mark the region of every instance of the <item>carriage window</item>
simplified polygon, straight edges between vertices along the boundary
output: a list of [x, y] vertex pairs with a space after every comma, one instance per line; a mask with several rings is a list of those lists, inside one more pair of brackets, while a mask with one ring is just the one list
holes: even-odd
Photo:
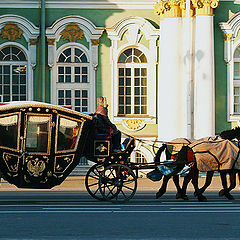
[[60, 120], [57, 139], [57, 151], [72, 150], [73, 148], [74, 150], [77, 145], [77, 141], [81, 124], [80, 122], [74, 121], [66, 118], [60, 117]]
[[26, 151], [29, 152], [38, 152], [47, 153], [49, 148], [49, 138], [50, 130], [49, 126], [50, 121], [50, 117], [36, 116], [27, 116], [26, 138]]
[[18, 130], [18, 115], [14, 115], [10, 116], [0, 117], [0, 146], [16, 149], [17, 149]]

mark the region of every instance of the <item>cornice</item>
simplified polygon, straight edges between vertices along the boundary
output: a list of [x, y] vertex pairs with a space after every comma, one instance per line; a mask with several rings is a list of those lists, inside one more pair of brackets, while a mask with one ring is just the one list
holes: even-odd
[[[119, 0], [92, 0], [86, 1], [72, 0], [66, 1], [68, 0], [46, 0], [46, 8], [72, 8], [93, 9], [153, 9], [155, 4], [155, 2], [151, 0], [133, 0], [129, 1]], [[40, 1], [36, 0], [1, 0], [0, 4], [0, 8], [39, 8], [40, 6]]]

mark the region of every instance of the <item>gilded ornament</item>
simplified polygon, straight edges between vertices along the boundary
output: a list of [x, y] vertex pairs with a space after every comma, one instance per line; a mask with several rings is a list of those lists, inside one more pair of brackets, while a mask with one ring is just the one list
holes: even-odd
[[47, 44], [50, 45], [54, 45], [55, 41], [55, 39], [53, 39], [47, 38]]
[[10, 41], [14, 41], [18, 38], [21, 38], [22, 33], [23, 33], [22, 29], [21, 29], [14, 23], [9, 23], [5, 25], [2, 29], [0, 34], [3, 39], [7, 38]]
[[99, 45], [99, 39], [91, 39], [91, 41], [92, 45], [97, 46]]
[[219, 0], [191, 0], [194, 7], [196, 11], [196, 15], [203, 15], [212, 16], [213, 14], [213, 9], [218, 7], [219, 3]]
[[44, 170], [45, 170], [46, 166], [43, 160], [39, 159], [40, 158], [35, 158], [35, 159], [31, 157], [30, 157], [26, 159], [27, 163], [27, 170], [31, 176], [38, 177], [42, 175]]
[[73, 23], [71, 24], [69, 24], [61, 33], [61, 38], [63, 38], [63, 40], [67, 40], [67, 39], [71, 42], [75, 42], [79, 39], [81, 40], [83, 38], [84, 34], [82, 29], [80, 29], [78, 25]]
[[128, 120], [124, 120], [124, 125], [130, 130], [136, 131], [142, 129], [145, 125], [144, 120], [138, 119], [126, 119]]
[[224, 33], [224, 40], [227, 41], [231, 41], [232, 39], [233, 34], [228, 33]]
[[38, 41], [38, 38], [33, 38], [35, 39], [29, 39], [30, 43], [30, 45], [37, 45]]
[[[165, 0], [163, 1], [159, 1], [156, 5], [154, 9], [155, 13], [159, 15], [163, 18], [175, 18], [182, 17], [182, 8], [181, 10], [182, 4], [182, 0]], [[180, 6], [181, 4], [181, 8]]]

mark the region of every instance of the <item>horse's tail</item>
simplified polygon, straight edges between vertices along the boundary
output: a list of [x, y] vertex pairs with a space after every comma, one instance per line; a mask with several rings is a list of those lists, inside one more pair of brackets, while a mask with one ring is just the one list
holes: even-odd
[[160, 158], [162, 153], [167, 147], [167, 145], [166, 144], [162, 144], [162, 145], [158, 150], [154, 158], [154, 161], [156, 165], [159, 165], [160, 163]]

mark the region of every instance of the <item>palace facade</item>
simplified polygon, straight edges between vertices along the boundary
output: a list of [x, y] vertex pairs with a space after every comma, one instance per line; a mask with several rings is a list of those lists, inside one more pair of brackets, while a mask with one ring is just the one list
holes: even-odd
[[88, 0], [84, 1], [74, 0], [47, 0], [43, 1], [31, 0], [1, 0], [0, 5], [0, 102], [36, 100], [64, 106], [83, 112], [94, 112], [96, 108], [96, 98], [103, 95], [107, 98], [110, 118], [122, 132], [133, 136], [144, 141], [137, 141], [136, 151], [132, 154], [133, 161], [151, 162], [155, 154], [152, 146], [155, 141], [168, 141], [177, 137], [198, 138], [214, 135], [238, 125], [240, 120], [240, 1], [202, 0], [161, 0], [157, 2], [150, 0], [134, 0], [130, 1], [114, 0]]

